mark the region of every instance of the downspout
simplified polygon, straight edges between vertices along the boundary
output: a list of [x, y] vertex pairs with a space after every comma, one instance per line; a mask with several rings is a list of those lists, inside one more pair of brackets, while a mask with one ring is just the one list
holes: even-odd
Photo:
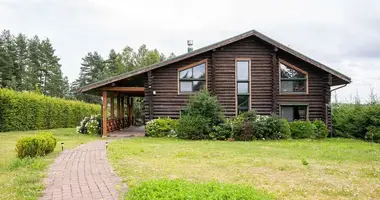
[[[343, 85], [338, 87], [331, 90], [330, 91], [330, 96], [332, 92], [345, 87], [349, 84], [345, 84]], [[330, 107], [331, 118], [333, 118], [332, 117], [333, 113], [332, 104], [331, 98], [330, 97], [330, 101], [328, 105], [325, 105]], [[332, 136], [333, 130], [332, 130], [331, 131], [330, 137], [332, 138]], [[332, 123], [332, 119], [331, 119], [331, 123]], [[332, 128], [331, 126], [331, 130]]]

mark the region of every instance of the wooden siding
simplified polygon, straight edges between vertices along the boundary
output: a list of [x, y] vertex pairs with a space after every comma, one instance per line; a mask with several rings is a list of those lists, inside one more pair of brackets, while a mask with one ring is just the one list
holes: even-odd
[[[215, 94], [223, 107], [226, 116], [231, 117], [236, 115], [236, 99], [235, 60], [241, 58], [246, 58], [251, 60], [251, 109], [262, 115], [268, 115], [272, 113], [279, 114], [279, 105], [285, 103], [300, 103], [309, 105], [309, 120], [320, 119], [325, 121], [327, 112], [326, 105], [330, 99], [330, 89], [328, 73], [321, 70], [304, 61], [264, 43], [253, 37], [247, 38], [210, 51], [151, 71], [153, 78], [148, 82], [148, 73], [145, 73], [144, 84], [145, 90], [145, 118], [148, 122], [150, 111], [152, 114], [152, 118], [163, 117], [167, 117], [178, 118], [181, 110], [185, 107], [190, 94], [178, 94], [178, 68], [206, 59], [207, 61], [207, 89]], [[305, 95], [279, 95], [279, 67], [278, 62], [280, 58], [300, 68], [308, 73], [308, 84], [309, 94]]]
[[[153, 78], [151, 88], [151, 92], [146, 92], [146, 97], [148, 94], [149, 98], [145, 98], [145, 117], [146, 121], [149, 120], [149, 99], [153, 100], [152, 101], [152, 106], [153, 118], [164, 117], [178, 118], [182, 109], [184, 109], [188, 101], [190, 94], [178, 94], [178, 68], [186, 66], [202, 60], [206, 59], [208, 66], [210, 66], [211, 62], [211, 51], [206, 53], [202, 54], [164, 67], [153, 70], [152, 73]], [[210, 88], [211, 81], [208, 81], [211, 79], [210, 74], [211, 68], [212, 67], [207, 67], [207, 88]], [[149, 84], [145, 84], [145, 92], [149, 88]], [[157, 92], [153, 95], [153, 91]], [[148, 77], [145, 79], [148, 80]]]
[[270, 48], [260, 43], [252, 38], [247, 38], [226, 46], [222, 49], [214, 51], [216, 72], [215, 75], [215, 92], [224, 109], [226, 116], [236, 116], [236, 106], [235, 87], [236, 83], [235, 76], [236, 71], [235, 66], [235, 59], [245, 58], [250, 59], [251, 67], [250, 88], [251, 86], [251, 109], [255, 109], [257, 113], [266, 115], [271, 113], [272, 107], [272, 81], [271, 77], [272, 72], [271, 61]]
[[[277, 82], [277, 98], [278, 104], [295, 103], [308, 104], [309, 120], [320, 119], [326, 122], [326, 101], [330, 98], [325, 96], [330, 94], [330, 86], [328, 83], [328, 78], [329, 74], [321, 70], [314, 67], [307, 63], [293, 57], [282, 52], [279, 52], [277, 56], [282, 59], [290, 63], [307, 72], [308, 72], [308, 85], [309, 93], [306, 95], [301, 95], [279, 94], [279, 85]], [[276, 114], [279, 114], [279, 108], [277, 108]], [[277, 66], [277, 73], [279, 73], [279, 69]]]

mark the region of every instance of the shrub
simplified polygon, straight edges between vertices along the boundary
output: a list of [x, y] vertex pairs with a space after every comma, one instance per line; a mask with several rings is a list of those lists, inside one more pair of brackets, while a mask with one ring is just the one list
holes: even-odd
[[87, 122], [86, 127], [87, 125], [87, 131], [89, 135], [100, 135], [101, 131], [101, 125], [97, 117], [93, 117]]
[[224, 121], [224, 117], [223, 110], [219, 102], [216, 97], [209, 94], [207, 90], [201, 90], [194, 95], [190, 97], [189, 101], [186, 108], [184, 112], [186, 115], [201, 116], [202, 116], [210, 121], [209, 122], [210, 127], [217, 125], [223, 122]]
[[209, 135], [210, 139], [221, 140], [225, 140], [233, 137], [233, 130], [231, 122], [231, 120], [225, 120], [227, 121], [223, 123], [215, 126], [213, 127], [211, 132]]
[[92, 114], [96, 114], [100, 112], [100, 105], [90, 104], [78, 101], [66, 100], [58, 98], [45, 96], [31, 92], [19, 92], [8, 89], [0, 89], [0, 132], [32, 130], [45, 129], [62, 128], [75, 127], [84, 117]]
[[357, 104], [335, 104], [333, 107], [333, 113], [332, 117], [333, 123], [333, 136], [341, 137], [356, 138], [365, 139], [368, 134], [369, 127], [380, 127], [380, 104], [376, 103], [372, 104], [361, 104], [355, 103]]
[[288, 123], [287, 120], [279, 118], [278, 116], [258, 116], [254, 122], [253, 123], [253, 138], [256, 139], [283, 139], [290, 138], [291, 134], [290, 132], [290, 128]]
[[206, 118], [202, 116], [188, 115], [183, 115], [178, 121], [178, 125], [176, 129], [177, 137], [184, 139], [194, 139], [192, 140], [201, 139], [205, 139], [209, 137], [208, 134], [209, 136], [210, 131], [209, 122]]
[[177, 124], [177, 121], [173, 119], [169, 118], [159, 118], [157, 119], [152, 120], [148, 122], [147, 123], [145, 127], [146, 135], [146, 136], [153, 137], [166, 137], [171, 134], [175, 134], [173, 133]]
[[328, 135], [328, 129], [324, 122], [321, 120], [315, 120], [314, 119], [313, 124], [315, 127], [315, 137], [318, 138], [326, 138]]
[[48, 132], [43, 132], [38, 135], [45, 137], [46, 137], [49, 143], [48, 146], [46, 153], [47, 154], [53, 152], [56, 146], [57, 140], [53, 135], [52, 133]]
[[380, 127], [370, 126], [368, 129], [368, 131], [365, 137], [366, 140], [368, 141], [377, 142], [375, 143], [380, 143]]
[[101, 133], [101, 119], [100, 115], [96, 115], [94, 116], [88, 117], [84, 117], [79, 126], [77, 126], [77, 133], [93, 135], [100, 135]]
[[315, 127], [309, 120], [305, 121], [297, 120], [290, 123], [290, 127], [292, 138], [297, 138], [295, 139], [304, 138], [315, 138]]
[[178, 199], [198, 199], [196, 200], [205, 199], [227, 199], [264, 200], [275, 199], [272, 195], [259, 191], [249, 186], [221, 183], [216, 182], [202, 183], [194, 183], [184, 180], [177, 179], [175, 180], [153, 180], [145, 182], [136, 187], [131, 189], [128, 193], [126, 199], [131, 200], [139, 200]]
[[253, 111], [247, 111], [249, 112], [244, 112], [240, 114], [236, 117], [231, 120], [232, 127], [233, 131], [233, 137], [238, 140], [242, 140], [246, 141], [248, 140], [252, 140], [253, 135], [252, 131], [253, 125], [253, 121], [257, 120], [256, 119], [256, 113]]
[[29, 157], [44, 156], [54, 151], [54, 149], [56, 145], [56, 139], [49, 133], [42, 133], [42, 134], [31, 136], [24, 137], [18, 140], [16, 144], [16, 148], [17, 156], [20, 158]]

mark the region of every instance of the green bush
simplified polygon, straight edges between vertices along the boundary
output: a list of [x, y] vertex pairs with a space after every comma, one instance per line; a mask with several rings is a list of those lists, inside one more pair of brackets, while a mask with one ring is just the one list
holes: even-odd
[[290, 138], [291, 136], [289, 123], [284, 119], [282, 119], [277, 116], [257, 116], [256, 120], [253, 123], [252, 130], [253, 128], [253, 138], [256, 139], [283, 139]]
[[239, 140], [247, 141], [248, 140], [252, 140], [253, 135], [252, 131], [253, 127], [253, 123], [256, 119], [256, 113], [253, 111], [247, 111], [249, 112], [244, 112], [240, 114], [231, 120], [232, 127], [233, 131], [233, 138]]
[[223, 123], [224, 119], [224, 116], [222, 107], [216, 97], [209, 94], [207, 90], [201, 90], [194, 95], [189, 98], [189, 101], [186, 108], [184, 112], [186, 115], [201, 116], [202, 116], [210, 121], [209, 122], [210, 127]]
[[368, 129], [368, 131], [365, 137], [366, 140], [368, 141], [377, 142], [375, 143], [380, 143], [380, 127], [370, 126]]
[[101, 135], [101, 124], [102, 120], [100, 115], [95, 115], [88, 117], [84, 117], [79, 126], [77, 126], [77, 133], [83, 134], [96, 135]]
[[355, 103], [357, 104], [334, 104], [332, 112], [333, 113], [332, 117], [333, 125], [333, 136], [338, 137], [357, 138], [361, 139], [365, 139], [368, 134], [370, 127], [380, 127], [380, 103], [366, 104], [361, 104]]
[[93, 114], [98, 114], [100, 111], [100, 105], [88, 104], [83, 102], [77, 101], [66, 100], [58, 98], [50, 97], [30, 92], [18, 92], [7, 89], [0, 89], [0, 132], [34, 130], [44, 129], [63, 128], [74, 127], [86, 116]]
[[292, 138], [298, 139], [303, 138], [315, 138], [315, 130], [316, 128], [309, 120], [305, 121], [297, 120], [290, 123], [290, 127]]
[[24, 137], [18, 140], [16, 144], [16, 147], [17, 157], [21, 158], [28, 157], [44, 156], [54, 151], [54, 149], [56, 145], [56, 138], [50, 133], [43, 133], [34, 136], [30, 136]]
[[188, 115], [182, 115], [180, 119], [178, 121], [178, 125], [176, 129], [177, 136], [178, 138], [187, 139], [197, 140], [198, 139], [205, 139], [209, 138], [210, 129], [209, 122], [206, 118], [202, 116]]
[[169, 135], [173, 134], [177, 124], [177, 120], [176, 120], [169, 118], [159, 118], [157, 119], [152, 120], [148, 122], [147, 123], [145, 127], [146, 135], [146, 136], [153, 137], [166, 137]]
[[48, 143], [48, 147], [46, 153], [47, 154], [53, 152], [56, 146], [57, 140], [53, 135], [52, 133], [48, 132], [43, 132], [37, 135], [45, 137], [47, 138], [49, 145]]
[[233, 137], [233, 127], [230, 120], [227, 119], [224, 123], [217, 125], [213, 127], [211, 132], [209, 135], [210, 139], [219, 140], [225, 140]]
[[318, 138], [326, 138], [328, 135], [328, 129], [324, 122], [321, 120], [315, 120], [313, 121], [313, 125], [314, 125], [316, 129], [315, 130], [315, 137]]
[[191, 200], [220, 200], [224, 199], [247, 200], [264, 200], [275, 199], [272, 195], [262, 192], [253, 188], [249, 186], [221, 183], [216, 182], [204, 183], [194, 183], [184, 180], [175, 179], [177, 180], [153, 180], [145, 182], [136, 187], [131, 189], [128, 193], [126, 199], [129, 200], [172, 200], [176, 199]]

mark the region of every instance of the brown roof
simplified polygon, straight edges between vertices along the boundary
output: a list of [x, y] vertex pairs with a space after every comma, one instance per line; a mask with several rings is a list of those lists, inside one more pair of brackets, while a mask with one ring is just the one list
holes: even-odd
[[249, 37], [254, 36], [272, 45], [277, 48], [286, 52], [329, 73], [335, 76], [343, 81], [343, 83], [351, 83], [351, 78], [331, 68], [292, 49], [266, 36], [255, 30], [249, 31], [222, 41], [204, 47], [185, 54], [183, 54], [172, 59], [168, 60], [145, 67], [108, 78], [104, 80], [87, 85], [82, 88], [80, 92], [85, 92], [93, 89], [107, 85], [114, 82], [118, 81], [141, 74], [149, 71], [155, 69], [183, 60], [214, 49], [227, 45], [232, 43]]

